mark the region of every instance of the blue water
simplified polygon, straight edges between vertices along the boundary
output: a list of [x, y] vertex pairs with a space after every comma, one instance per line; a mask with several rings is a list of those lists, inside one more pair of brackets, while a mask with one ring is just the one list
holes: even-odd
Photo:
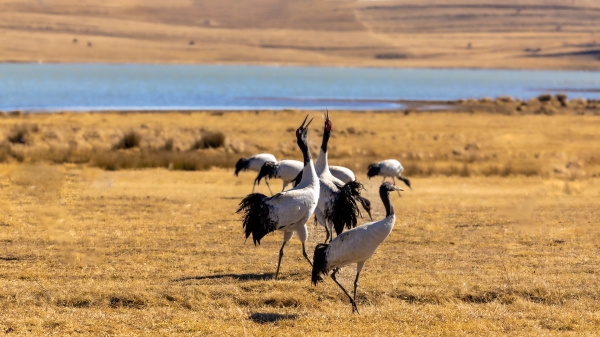
[[0, 110], [52, 111], [67, 110], [100, 110], [135, 109], [139, 110], [202, 109], [283, 109], [288, 108], [311, 109], [396, 109], [404, 107], [399, 100], [449, 100], [509, 95], [518, 98], [527, 99], [546, 92], [567, 92], [570, 97], [600, 98], [600, 72], [449, 69], [412, 69], [366, 68], [183, 65], [33, 64], [0, 64]]

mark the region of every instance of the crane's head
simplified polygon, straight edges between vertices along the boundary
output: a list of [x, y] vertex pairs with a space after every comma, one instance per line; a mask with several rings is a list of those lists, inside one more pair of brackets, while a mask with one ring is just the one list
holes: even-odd
[[236, 164], [235, 172], [235, 176], [238, 176], [238, 173], [241, 171], [247, 170], [249, 166], [249, 159], [247, 158], [240, 158]]
[[369, 179], [373, 177], [378, 175], [380, 172], [380, 168], [379, 164], [375, 163], [373, 163], [368, 166], [368, 170], [367, 175]]
[[325, 129], [327, 133], [331, 133], [332, 127], [332, 123], [330, 119], [329, 118], [328, 110], [326, 108], [325, 119], [325, 124], [324, 129]]
[[403, 189], [395, 185], [388, 181], [385, 181], [380, 187], [380, 193], [385, 192], [383, 193], [388, 193], [394, 191], [404, 191]]

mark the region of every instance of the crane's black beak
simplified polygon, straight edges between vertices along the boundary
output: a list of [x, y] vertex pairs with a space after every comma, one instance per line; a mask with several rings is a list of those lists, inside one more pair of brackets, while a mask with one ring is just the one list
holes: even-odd
[[311, 118], [311, 119], [305, 127], [306, 128], [308, 128], [309, 124], [310, 125], [314, 118]]
[[[301, 128], [303, 128], [309, 115], [308, 114], [305, 118], [305, 119], [300, 127]], [[312, 119], [311, 120], [312, 122]]]

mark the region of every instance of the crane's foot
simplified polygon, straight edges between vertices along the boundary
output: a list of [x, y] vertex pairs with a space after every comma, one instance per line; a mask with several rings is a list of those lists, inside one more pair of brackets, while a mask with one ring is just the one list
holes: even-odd
[[354, 300], [351, 300], [351, 303], [353, 307], [353, 311], [351, 312], [355, 313], [355, 312], [360, 315], [360, 313]]

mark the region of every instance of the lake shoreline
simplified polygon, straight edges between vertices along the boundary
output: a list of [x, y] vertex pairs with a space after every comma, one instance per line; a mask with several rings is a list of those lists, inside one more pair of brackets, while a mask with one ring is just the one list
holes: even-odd
[[[347, 109], [327, 108], [332, 111], [345, 111], [357, 113], [401, 113], [405, 114], [418, 113], [450, 112], [457, 113], [488, 113], [510, 115], [541, 114], [552, 115], [556, 114], [569, 115], [600, 115], [600, 100], [579, 98], [568, 99], [567, 95], [561, 94], [556, 95], [544, 94], [527, 100], [516, 99], [509, 96], [500, 96], [496, 98], [485, 97], [477, 99], [443, 100], [361, 100], [365, 102], [381, 102], [402, 105], [402, 108], [379, 109]], [[0, 117], [46, 114], [163, 114], [177, 113], [181, 114], [204, 113], [220, 114], [231, 113], [258, 112], [319, 111], [323, 109], [306, 108], [254, 109], [199, 109], [195, 108], [185, 109], [142, 109], [81, 109], [33, 110], [21, 109], [0, 111]]]

